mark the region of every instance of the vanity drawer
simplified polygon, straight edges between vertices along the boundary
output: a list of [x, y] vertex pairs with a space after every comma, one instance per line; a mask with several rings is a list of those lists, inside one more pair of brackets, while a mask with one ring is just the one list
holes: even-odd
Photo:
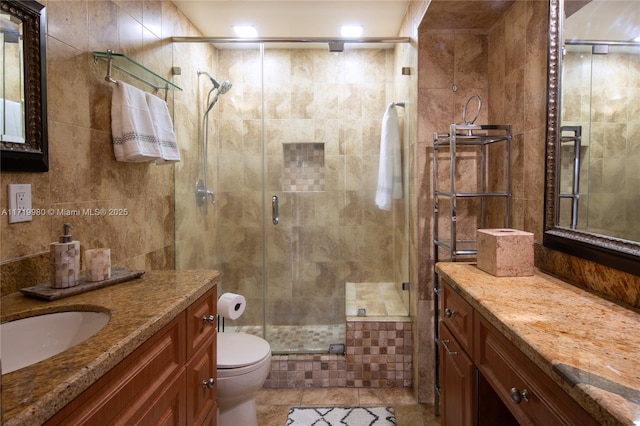
[[585, 426], [599, 424], [585, 410], [556, 384], [523, 353], [510, 342], [485, 319], [481, 315], [476, 315], [474, 324], [476, 336], [474, 356], [475, 363], [479, 371], [490, 384], [498, 395], [520, 424], [532, 424], [549, 426], [556, 425], [574, 425]]
[[458, 341], [464, 350], [471, 355], [473, 328], [473, 307], [467, 302], [449, 285], [443, 279], [442, 294], [442, 302], [440, 312], [439, 312], [441, 324], [446, 324], [449, 329]]
[[214, 287], [202, 296], [187, 309], [187, 358], [190, 358], [210, 337], [216, 333], [217, 295], [216, 287]]

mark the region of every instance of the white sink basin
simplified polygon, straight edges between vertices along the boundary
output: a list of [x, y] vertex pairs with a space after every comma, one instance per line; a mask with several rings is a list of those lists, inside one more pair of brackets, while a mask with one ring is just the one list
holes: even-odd
[[29, 317], [0, 324], [0, 354], [2, 375], [36, 363], [62, 352], [78, 344], [92, 336], [102, 329], [109, 321], [110, 315], [104, 312], [82, 311], [67, 311]]

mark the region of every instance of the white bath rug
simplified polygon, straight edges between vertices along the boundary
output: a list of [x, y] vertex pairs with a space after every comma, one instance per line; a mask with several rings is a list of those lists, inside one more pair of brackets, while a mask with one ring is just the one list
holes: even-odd
[[394, 409], [391, 407], [297, 407], [289, 410], [286, 426], [391, 426], [396, 425]]

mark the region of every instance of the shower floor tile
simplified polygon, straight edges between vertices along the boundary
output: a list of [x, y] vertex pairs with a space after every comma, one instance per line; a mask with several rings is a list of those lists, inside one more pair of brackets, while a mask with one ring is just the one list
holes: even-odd
[[[273, 353], [327, 353], [329, 349], [329, 344], [339, 343], [344, 344], [346, 336], [346, 324], [333, 324], [331, 325], [316, 325], [294, 326], [286, 325], [268, 326], [266, 340], [270, 343]], [[263, 337], [263, 326], [258, 326], [245, 325], [243, 326], [227, 326], [225, 331], [230, 332], [240, 332]]]

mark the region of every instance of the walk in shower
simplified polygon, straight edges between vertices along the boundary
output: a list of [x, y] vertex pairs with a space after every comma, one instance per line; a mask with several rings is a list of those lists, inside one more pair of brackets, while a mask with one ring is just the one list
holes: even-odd
[[[330, 52], [325, 43], [238, 42], [234, 40], [206, 40], [175, 37], [173, 47], [180, 72], [176, 79], [185, 90], [175, 95], [175, 127], [184, 160], [175, 165], [176, 209], [175, 257], [177, 269], [219, 269], [224, 275], [219, 292], [240, 293], [247, 298], [246, 312], [237, 320], [224, 319], [225, 330], [254, 333], [268, 340], [274, 353], [328, 352], [331, 344], [345, 344], [347, 282], [365, 289], [369, 299], [398, 299], [387, 306], [398, 307], [397, 315], [409, 315], [409, 291], [401, 285], [409, 280], [409, 206], [408, 185], [389, 211], [377, 209], [374, 202], [378, 169], [382, 118], [388, 103], [395, 102], [408, 91], [394, 52], [397, 41], [359, 44], [346, 43], [342, 52]], [[218, 81], [232, 81], [232, 89], [219, 98], [203, 122], [211, 82], [198, 76], [197, 70], [204, 70]], [[408, 180], [408, 152], [403, 109], [399, 107], [404, 177]], [[197, 204], [195, 187], [199, 180], [207, 181], [206, 203]], [[202, 143], [204, 129], [207, 143]]]

